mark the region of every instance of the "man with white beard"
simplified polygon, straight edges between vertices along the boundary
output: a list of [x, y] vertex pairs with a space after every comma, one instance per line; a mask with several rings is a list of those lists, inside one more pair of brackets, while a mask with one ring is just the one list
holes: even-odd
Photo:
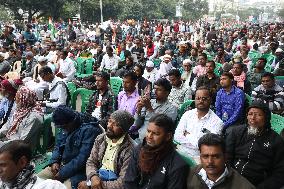
[[268, 107], [263, 103], [255, 100], [249, 107], [247, 113], [247, 123], [233, 128], [226, 133], [226, 148], [228, 156], [228, 161], [232, 167], [259, 189], [274, 189], [284, 187], [284, 147], [284, 141], [276, 132], [272, 130], [270, 122], [271, 118], [271, 113]]

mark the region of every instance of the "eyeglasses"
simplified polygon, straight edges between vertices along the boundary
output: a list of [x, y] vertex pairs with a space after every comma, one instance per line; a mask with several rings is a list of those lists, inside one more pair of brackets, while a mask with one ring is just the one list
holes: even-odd
[[207, 101], [211, 98], [209, 97], [196, 97], [195, 100], [198, 101]]

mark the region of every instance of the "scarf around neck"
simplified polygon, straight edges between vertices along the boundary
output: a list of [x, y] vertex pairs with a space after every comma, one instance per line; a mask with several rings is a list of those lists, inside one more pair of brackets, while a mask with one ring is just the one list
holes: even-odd
[[3, 184], [9, 186], [9, 188], [14, 189], [23, 189], [28, 186], [27, 185], [31, 184], [34, 185], [37, 180], [37, 178], [35, 174], [34, 166], [33, 165], [29, 165], [23, 169], [18, 175], [13, 183], [9, 184], [7, 183]]
[[174, 150], [174, 147], [171, 140], [167, 142], [156, 148], [153, 148], [149, 146], [146, 144], [143, 145], [139, 154], [139, 158], [138, 163], [142, 173], [147, 174], [153, 174], [156, 170], [160, 164], [162, 160]]

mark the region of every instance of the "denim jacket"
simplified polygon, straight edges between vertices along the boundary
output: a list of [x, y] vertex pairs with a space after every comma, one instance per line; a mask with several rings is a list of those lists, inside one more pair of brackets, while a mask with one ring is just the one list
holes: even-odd
[[98, 122], [92, 122], [90, 123], [84, 123], [74, 131], [69, 133], [62, 131], [58, 134], [56, 144], [53, 151], [51, 160], [50, 160], [49, 164], [58, 163], [61, 165], [59, 172], [60, 180], [64, 181], [65, 180], [70, 179], [73, 188], [77, 188], [78, 183], [81, 181], [86, 180], [86, 176], [85, 172], [86, 168], [86, 162], [91, 152], [92, 147], [96, 138], [102, 131], [98, 126]]

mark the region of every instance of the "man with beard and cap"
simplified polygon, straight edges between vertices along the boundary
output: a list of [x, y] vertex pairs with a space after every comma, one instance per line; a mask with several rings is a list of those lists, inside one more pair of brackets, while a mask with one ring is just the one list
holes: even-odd
[[245, 124], [237, 126], [230, 130], [226, 134], [226, 150], [228, 154], [228, 161], [230, 165], [259, 189], [278, 189], [284, 186], [284, 147], [284, 141], [276, 132], [272, 130], [270, 120], [271, 122], [271, 113], [267, 105], [259, 101], [254, 101], [249, 107], [247, 113], [247, 120]]
[[70, 108], [62, 105], [59, 105], [54, 111], [52, 117], [54, 123], [56, 127], [62, 130], [57, 134], [57, 138], [55, 146], [53, 151], [52, 156], [49, 162], [49, 166], [40, 172], [38, 176], [43, 179], [52, 179], [61, 181], [69, 189], [78, 187], [78, 183], [83, 180], [86, 180], [85, 170], [86, 166], [86, 162], [88, 158], [92, 148], [94, 142], [97, 136], [102, 133], [101, 129], [98, 125], [95, 118], [92, 118], [80, 113], [76, 112]]
[[[94, 143], [94, 145], [86, 164], [86, 168], [87, 182], [83, 181], [80, 183], [78, 189], [88, 189], [88, 185], [92, 188], [99, 189], [114, 189], [123, 188], [123, 181], [125, 177], [126, 170], [128, 166], [134, 145], [133, 141], [127, 133], [130, 127], [134, 123], [134, 119], [130, 113], [124, 110], [117, 110], [111, 114], [108, 123], [107, 128], [107, 132], [102, 134], [98, 136]], [[107, 177], [104, 173], [107, 173]]]
[[190, 172], [187, 181], [187, 189], [206, 189], [210, 188], [219, 189], [254, 189], [255, 187], [235, 170], [226, 164], [226, 157], [225, 142], [223, 138], [219, 135], [211, 133], [208, 133], [200, 138], [198, 141], [198, 146], [200, 153], [200, 158], [201, 164], [190, 170]]
[[131, 158], [126, 174], [124, 182], [124, 189], [182, 189], [186, 188], [186, 181], [187, 175], [189, 168], [188, 166], [176, 151], [173, 142], [173, 138], [175, 127], [175, 125], [171, 118], [164, 114], [158, 114], [150, 118], [145, 139], [141, 145], [137, 146], [134, 151]]

